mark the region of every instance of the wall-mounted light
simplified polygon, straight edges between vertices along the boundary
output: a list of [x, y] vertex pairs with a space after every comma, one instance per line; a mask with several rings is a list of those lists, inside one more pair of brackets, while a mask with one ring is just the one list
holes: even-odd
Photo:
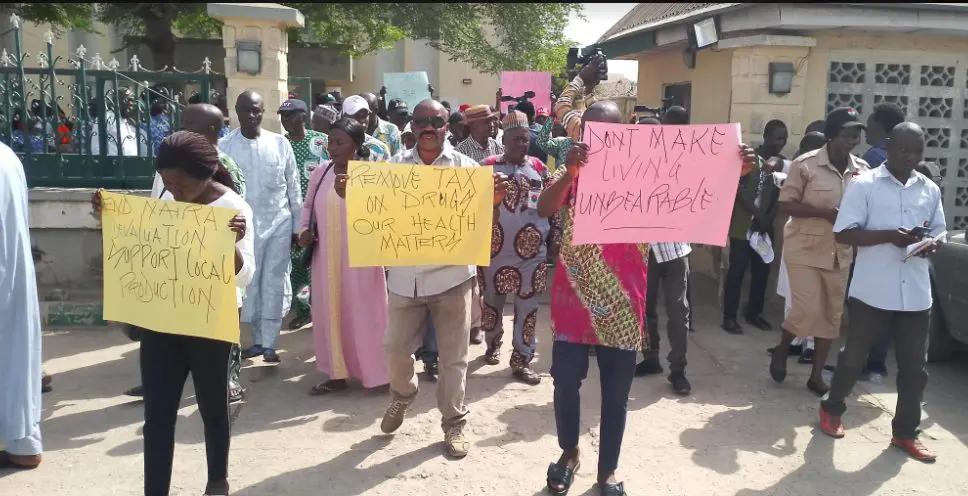
[[714, 16], [695, 23], [690, 26], [690, 40], [696, 49], [701, 49], [712, 45], [718, 43], [719, 39], [719, 30], [717, 24], [717, 20]]
[[462, 84], [467, 85], [471, 85], [473, 81], [472, 80], [471, 78], [466, 78], [462, 79]]
[[237, 51], [237, 71], [256, 75], [261, 72], [261, 42], [257, 41], [237, 41], [236, 49]]
[[789, 94], [792, 90], [792, 85], [795, 74], [795, 68], [792, 62], [771, 62], [768, 69], [769, 77], [769, 93], [774, 94]]

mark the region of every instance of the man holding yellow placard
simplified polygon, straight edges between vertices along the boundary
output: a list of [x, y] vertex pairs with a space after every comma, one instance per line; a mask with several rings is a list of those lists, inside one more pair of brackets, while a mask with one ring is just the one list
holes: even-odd
[[422, 341], [426, 316], [428, 312], [436, 330], [440, 361], [437, 395], [448, 454], [458, 458], [466, 456], [470, 445], [463, 432], [468, 410], [464, 403], [471, 319], [472, 286], [475, 282], [477, 264], [486, 265], [489, 261], [490, 232], [497, 205], [506, 193], [506, 179], [492, 176], [489, 168], [480, 168], [474, 160], [456, 151], [445, 139], [448, 126], [446, 109], [437, 101], [425, 100], [414, 108], [412, 129], [417, 138], [417, 146], [394, 156], [392, 169], [372, 164], [351, 164], [347, 178], [347, 205], [351, 266], [388, 265], [389, 324], [384, 340], [388, 372], [393, 399], [380, 425], [384, 433], [392, 433], [402, 425], [405, 414], [419, 390], [412, 354]]

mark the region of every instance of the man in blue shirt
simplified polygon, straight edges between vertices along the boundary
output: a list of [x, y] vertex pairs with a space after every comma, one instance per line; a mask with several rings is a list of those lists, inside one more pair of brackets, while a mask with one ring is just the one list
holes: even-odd
[[[887, 336], [896, 341], [898, 366], [897, 385], [898, 396], [891, 443], [919, 461], [933, 462], [937, 457], [917, 440], [923, 394], [927, 380], [926, 365], [926, 346], [932, 302], [928, 256], [939, 248], [940, 242], [929, 242], [917, 256], [908, 257], [908, 247], [930, 236], [937, 236], [946, 230], [940, 189], [933, 181], [916, 171], [923, 156], [924, 134], [920, 127], [909, 121], [896, 126], [887, 140], [888, 160], [884, 165], [853, 179], [845, 192], [833, 230], [838, 242], [857, 247], [855, 268], [849, 291], [850, 330], [844, 349], [840, 354], [827, 399], [821, 402], [820, 427], [824, 433], [837, 438], [845, 436], [841, 416], [846, 410], [845, 399], [850, 393], [860, 374], [871, 346]], [[913, 228], [921, 228], [927, 233], [919, 233]]]
[[[887, 158], [887, 153], [885, 141], [889, 133], [899, 124], [905, 121], [905, 115], [901, 108], [893, 103], [882, 103], [875, 106], [867, 122], [867, 130], [866, 134], [867, 142], [871, 147], [862, 157], [873, 170], [884, 163]], [[871, 350], [862, 376], [878, 383], [881, 377], [887, 376], [886, 359], [890, 346], [891, 341], [889, 336], [885, 336], [885, 338], [876, 344]]]
[[882, 103], [875, 106], [867, 122], [866, 140], [870, 147], [861, 158], [873, 169], [884, 163], [887, 158], [887, 153], [885, 141], [891, 131], [899, 124], [905, 121], [905, 115], [901, 108], [893, 103]]

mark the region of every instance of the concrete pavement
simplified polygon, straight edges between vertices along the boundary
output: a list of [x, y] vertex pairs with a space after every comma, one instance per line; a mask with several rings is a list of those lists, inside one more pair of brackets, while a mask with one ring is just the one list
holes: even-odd
[[[688, 495], [968, 495], [968, 480], [962, 471], [968, 460], [968, 362], [931, 366], [923, 425], [925, 442], [939, 453], [939, 463], [925, 466], [888, 447], [895, 398], [892, 374], [883, 386], [860, 382], [845, 418], [848, 437], [834, 441], [815, 431], [819, 399], [804, 388], [809, 369], [791, 359], [787, 381], [777, 386], [768, 377], [766, 348], [776, 343], [779, 333], [748, 329], [745, 336], [731, 336], [720, 330], [717, 308], [707, 305], [697, 310], [697, 329], [690, 339], [688, 374], [695, 393], [686, 399], [673, 395], [664, 376], [635, 379], [630, 400], [630, 413], [619, 472], [631, 495]], [[468, 387], [470, 456], [458, 462], [443, 457], [434, 384], [421, 380], [422, 391], [401, 430], [392, 438], [379, 433], [379, 420], [389, 399], [385, 388], [366, 392], [357, 385], [350, 392], [310, 398], [306, 391], [322, 377], [315, 370], [309, 329], [286, 333], [280, 341], [282, 364], [273, 367], [247, 361], [242, 380], [250, 390], [246, 402], [236, 407], [229, 478], [235, 495], [397, 495], [404, 494], [529, 496], [543, 494], [546, 466], [557, 457], [549, 362], [550, 340], [546, 307], [540, 317], [538, 370], [545, 380], [534, 388], [512, 381], [506, 365], [487, 366], [479, 359], [484, 347], [474, 347]], [[142, 492], [142, 403], [120, 394], [138, 382], [137, 348], [115, 328], [55, 328], [44, 337], [46, 369], [54, 375], [54, 392], [45, 396], [44, 426], [45, 458], [41, 468], [31, 472], [0, 471], [0, 495], [133, 495]], [[206, 483], [203, 431], [189, 380], [180, 412], [172, 495], [200, 495]], [[570, 495], [598, 495], [593, 485], [598, 446], [598, 373], [593, 359], [583, 392], [583, 464]]]

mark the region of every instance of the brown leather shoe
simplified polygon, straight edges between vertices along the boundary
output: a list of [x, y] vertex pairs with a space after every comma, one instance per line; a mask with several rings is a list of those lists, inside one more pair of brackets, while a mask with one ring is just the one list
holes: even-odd
[[834, 438], [843, 438], [845, 435], [845, 431], [840, 417], [832, 415], [820, 408], [820, 428], [823, 433]]
[[891, 445], [900, 449], [916, 460], [926, 463], [934, 463], [937, 458], [936, 454], [925, 447], [917, 438], [911, 439], [901, 439], [893, 436], [891, 440]]

